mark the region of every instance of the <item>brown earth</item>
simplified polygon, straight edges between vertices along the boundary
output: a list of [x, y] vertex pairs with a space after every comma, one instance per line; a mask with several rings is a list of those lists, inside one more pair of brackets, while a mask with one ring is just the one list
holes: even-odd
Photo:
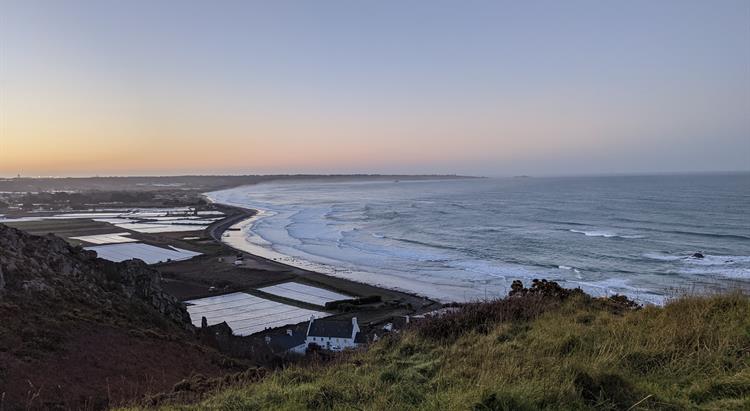
[[10, 352], [0, 353], [0, 360], [6, 374], [1, 388], [5, 395], [5, 409], [26, 408], [101, 409], [165, 391], [169, 391], [177, 382], [195, 375], [217, 376], [227, 371], [227, 364], [221, 364], [222, 358], [209, 350], [198, 345], [187, 343], [178, 336], [157, 335], [153, 330], [130, 330], [120, 327], [97, 324], [78, 323], [71, 326], [61, 337], [60, 342], [39, 358], [20, 357]]
[[140, 261], [113, 263], [96, 258], [94, 253], [72, 246], [55, 236], [36, 237], [0, 224], [0, 365], [0, 410], [61, 408], [66, 409], [100, 409], [169, 389], [176, 383], [197, 373], [210, 376], [243, 369], [241, 365], [199, 344], [183, 304], [162, 290], [160, 274]]

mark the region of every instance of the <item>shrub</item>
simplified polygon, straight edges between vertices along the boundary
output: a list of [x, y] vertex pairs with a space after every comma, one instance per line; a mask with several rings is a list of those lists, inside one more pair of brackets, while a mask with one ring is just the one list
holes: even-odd
[[325, 303], [325, 309], [331, 310], [342, 309], [346, 307], [358, 306], [368, 304], [378, 303], [382, 301], [382, 297], [378, 295], [374, 295], [370, 296], [357, 298], [332, 301]]

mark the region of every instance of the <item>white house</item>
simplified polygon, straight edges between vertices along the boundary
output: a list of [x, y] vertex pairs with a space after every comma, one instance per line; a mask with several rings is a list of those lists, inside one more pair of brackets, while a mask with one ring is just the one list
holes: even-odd
[[325, 349], [333, 351], [340, 351], [349, 348], [355, 348], [360, 341], [357, 337], [360, 331], [356, 317], [352, 317], [351, 321], [345, 320], [332, 320], [324, 319], [316, 320], [313, 316], [308, 325], [307, 335], [305, 341], [305, 345], [315, 344]]

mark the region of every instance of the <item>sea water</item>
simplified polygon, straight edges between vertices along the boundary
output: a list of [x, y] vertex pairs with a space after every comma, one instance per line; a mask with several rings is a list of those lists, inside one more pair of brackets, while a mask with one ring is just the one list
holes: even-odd
[[[313, 180], [261, 184], [208, 193], [216, 202], [261, 210], [259, 216], [244, 224], [241, 242], [247, 250], [286, 263], [368, 283], [415, 292], [444, 301], [467, 301], [505, 295], [514, 279], [529, 284], [532, 278], [546, 278], [599, 295], [625, 294], [645, 302], [662, 303], [669, 297], [683, 293], [737, 288], [750, 289], [750, 174], [477, 179], [417, 181], [372, 181], [324, 182]], [[692, 257], [696, 253], [704, 254], [704, 258]]]

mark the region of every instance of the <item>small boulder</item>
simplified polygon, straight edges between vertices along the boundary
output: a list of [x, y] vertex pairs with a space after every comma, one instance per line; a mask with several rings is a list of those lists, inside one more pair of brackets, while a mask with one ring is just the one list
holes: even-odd
[[706, 256], [700, 252], [697, 252], [693, 254], [692, 257], [698, 259], [702, 259]]

